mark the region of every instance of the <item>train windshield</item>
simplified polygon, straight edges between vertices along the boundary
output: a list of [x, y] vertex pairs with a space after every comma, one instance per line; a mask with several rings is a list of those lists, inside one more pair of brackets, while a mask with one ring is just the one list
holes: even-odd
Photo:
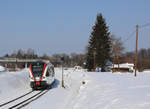
[[44, 64], [45, 63], [34, 63], [36, 64], [32, 64], [32, 70], [34, 77], [41, 77], [42, 75]]

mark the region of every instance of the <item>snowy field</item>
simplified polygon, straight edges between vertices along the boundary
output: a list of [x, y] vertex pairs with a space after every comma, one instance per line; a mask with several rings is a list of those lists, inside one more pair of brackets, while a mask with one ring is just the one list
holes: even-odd
[[[61, 87], [61, 71], [60, 67], [55, 69], [56, 75], [56, 80], [54, 85], [52, 89], [50, 90], [44, 95], [37, 100], [24, 107], [24, 109], [41, 109], [41, 107], [44, 109], [149, 109], [150, 105], [150, 72], [145, 72], [137, 74], [137, 77], [134, 77], [133, 74], [129, 73], [115, 73], [113, 74], [109, 72], [86, 72], [83, 70], [74, 71], [73, 69], [64, 70], [65, 78], [65, 89]], [[2, 103], [18, 96], [30, 90], [28, 75], [28, 69], [25, 69], [19, 72], [0, 72], [0, 103]]]

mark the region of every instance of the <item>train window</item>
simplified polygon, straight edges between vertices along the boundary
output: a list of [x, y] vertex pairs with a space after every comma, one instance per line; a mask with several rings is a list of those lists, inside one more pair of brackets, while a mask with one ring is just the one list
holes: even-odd
[[42, 75], [44, 64], [40, 63], [42, 64], [33, 64], [32, 67], [32, 71], [34, 76], [38, 76], [38, 77], [42, 76]]
[[51, 72], [50, 73], [50, 68], [48, 68], [46, 74], [46, 76], [50, 76]]
[[49, 68], [48, 67], [46, 74], [46, 76], [50, 76]]
[[54, 67], [52, 67], [53, 73], [54, 71]]
[[53, 71], [52, 76], [53, 78], [55, 74], [55, 73]]
[[49, 76], [49, 72], [47, 70], [46, 76], [48, 77]]
[[52, 77], [53, 70], [52, 72], [52, 68], [50, 68], [50, 74]]
[[51, 67], [51, 76], [54, 77], [54, 69], [55, 68]]

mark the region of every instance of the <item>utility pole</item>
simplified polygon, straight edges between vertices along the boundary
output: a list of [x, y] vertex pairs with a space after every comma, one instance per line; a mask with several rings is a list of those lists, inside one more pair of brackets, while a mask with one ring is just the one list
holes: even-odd
[[138, 30], [139, 26], [137, 24], [136, 27], [136, 47], [135, 60], [135, 72], [134, 76], [136, 76], [137, 69], [138, 57]]
[[64, 83], [64, 69], [63, 69], [64, 57], [61, 57], [62, 65], [62, 87], [65, 88]]

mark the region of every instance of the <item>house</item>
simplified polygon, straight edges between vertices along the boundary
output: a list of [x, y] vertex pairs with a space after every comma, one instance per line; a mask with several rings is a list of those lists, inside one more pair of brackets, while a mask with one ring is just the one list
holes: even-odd
[[115, 64], [111, 66], [112, 73], [113, 72], [133, 72], [134, 70], [134, 64], [132, 63], [122, 63], [121, 65], [120, 63], [118, 68], [118, 65], [118, 64]]

